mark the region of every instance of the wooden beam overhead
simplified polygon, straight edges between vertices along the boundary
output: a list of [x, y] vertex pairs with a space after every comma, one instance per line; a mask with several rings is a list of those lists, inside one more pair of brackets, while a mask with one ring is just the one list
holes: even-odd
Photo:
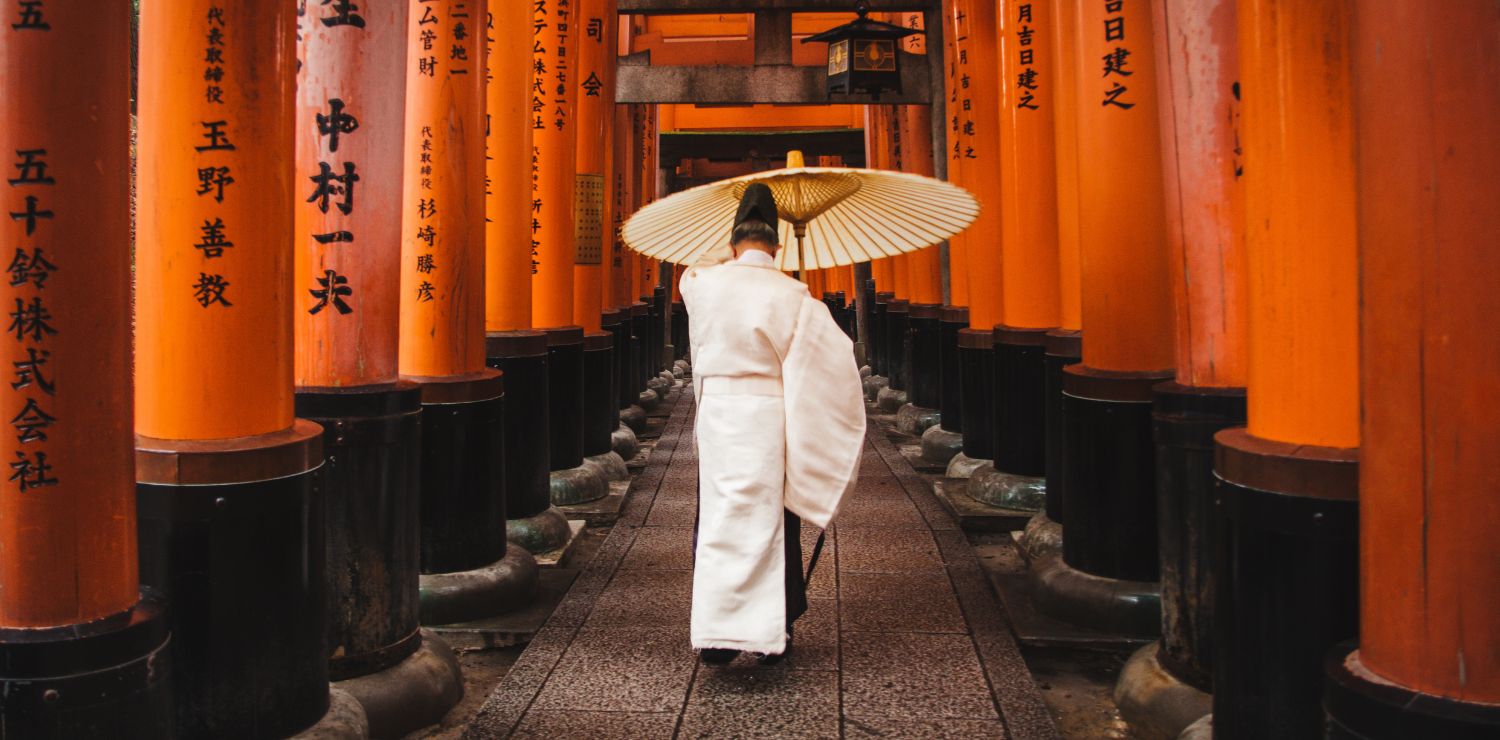
[[903, 93], [899, 95], [886, 94], [875, 102], [866, 95], [842, 95], [830, 97], [826, 89], [826, 68], [822, 66], [762, 65], [748, 66], [654, 66], [649, 64], [646, 53], [621, 58], [618, 68], [617, 103], [788, 104], [868, 103], [928, 105], [932, 102], [930, 71], [925, 57], [900, 52]]
[[[646, 15], [669, 14], [748, 13], [759, 11], [786, 11], [804, 13], [829, 12], [851, 12], [854, 8], [854, 0], [619, 0], [619, 13], [624, 14], [642, 14]], [[867, 0], [871, 12], [921, 12], [933, 6], [935, 0]]]

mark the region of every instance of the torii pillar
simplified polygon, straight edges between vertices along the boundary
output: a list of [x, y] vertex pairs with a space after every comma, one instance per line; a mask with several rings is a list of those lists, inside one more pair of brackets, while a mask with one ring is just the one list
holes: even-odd
[[[619, 313], [619, 330], [616, 336], [616, 347], [619, 354], [616, 361], [617, 405], [621, 430], [629, 430], [628, 439], [623, 431], [616, 430], [619, 444], [629, 441], [629, 451], [633, 453], [637, 441], [635, 436], [646, 428], [646, 412], [638, 404], [636, 345], [634, 334], [634, 306], [636, 302], [633, 287], [639, 255], [625, 246], [621, 233], [624, 223], [636, 209], [635, 196], [637, 185], [635, 157], [639, 156], [639, 141], [634, 129], [638, 105], [615, 105], [613, 134], [615, 141], [613, 150], [614, 166], [612, 174], [613, 251], [615, 263], [611, 281], [612, 304]], [[616, 448], [628, 460], [632, 458], [622, 448]]]
[[[398, 379], [402, 231], [403, 144], [408, 25], [407, 9], [400, 5], [342, 9], [314, 5], [298, 20], [299, 56], [295, 138], [296, 192], [312, 194], [296, 198], [294, 225], [295, 408], [299, 416], [321, 424], [328, 461], [323, 470], [326, 519], [327, 656], [331, 678], [363, 704], [374, 736], [400, 736], [437, 722], [463, 695], [461, 671], [450, 647], [419, 629], [421, 385]], [[411, 164], [415, 170], [431, 171], [432, 163]]]
[[536, 3], [532, 7], [533, 50], [531, 120], [533, 140], [533, 239], [535, 246], [531, 323], [547, 335], [551, 500], [556, 505], [573, 505], [603, 498], [608, 492], [608, 483], [598, 467], [584, 464], [585, 383], [584, 379], [586, 329], [575, 321], [575, 268], [579, 260], [576, 205], [579, 201], [579, 182], [597, 179], [577, 175], [578, 100], [587, 77], [577, 51], [586, 40], [581, 11], [555, 3]]
[[1162, 605], [1162, 639], [1137, 650], [1121, 673], [1115, 694], [1122, 716], [1134, 726], [1156, 730], [1172, 737], [1211, 709], [1213, 583], [1208, 562], [1214, 551], [1213, 434], [1245, 423], [1246, 344], [1244, 198], [1237, 147], [1239, 140], [1238, 62], [1234, 0], [1168, 0], [1157, 5], [1156, 26], [1173, 30], [1156, 36], [1162, 94], [1160, 108], [1171, 277], [1176, 298], [1176, 379], [1156, 386], [1154, 403]]
[[994, 443], [990, 456], [994, 464], [981, 465], [969, 478], [968, 495], [982, 504], [1033, 512], [1044, 507], [1046, 494], [1044, 435], [1036, 433], [1045, 429], [1046, 335], [1060, 324], [1057, 200], [1054, 127], [1055, 101], [1065, 90], [1058, 86], [1054, 71], [1053, 18], [1049, 4], [1032, 0], [1006, 0], [999, 4], [1000, 81], [1002, 94], [998, 101], [1001, 151], [1002, 241], [1005, 245], [1002, 296], [1002, 323], [994, 328]]
[[[627, 174], [630, 169], [630, 145], [629, 106], [615, 104], [612, 98], [607, 98], [604, 114], [606, 118], [603, 136], [607, 137], [604, 185], [603, 247], [605, 264], [601, 289], [603, 294], [602, 328], [612, 336], [612, 359], [609, 420], [611, 450], [626, 462], [635, 458], [639, 447], [635, 432], [620, 419], [620, 411], [635, 402], [627, 392], [626, 376], [629, 368], [631, 332], [628, 287], [629, 276], [625, 248], [620, 232], [624, 222], [632, 213], [628, 205]], [[614, 22], [606, 31], [605, 53], [609, 61], [605, 66], [605, 83], [613, 90], [616, 80], [616, 64], [621, 44], [620, 29], [628, 20], [622, 20], [616, 11]]]
[[533, 173], [533, 142], [532, 35], [513, 31], [532, 23], [531, 7], [523, 3], [496, 3], [490, 9], [488, 65], [486, 151], [487, 172], [486, 209], [486, 364], [504, 374], [507, 391], [504, 443], [507, 540], [536, 555], [564, 550], [573, 534], [565, 515], [552, 504], [550, 494], [550, 440], [548, 355], [546, 334], [532, 329], [532, 275], [535, 262]]
[[[907, 347], [905, 353], [907, 365], [907, 403], [897, 411], [897, 430], [919, 437], [938, 422], [941, 403], [941, 367], [940, 363], [942, 290], [938, 247], [933, 246], [906, 255], [905, 266], [908, 272], [909, 302]], [[929, 106], [901, 106], [898, 113], [903, 134], [903, 171], [929, 177], [934, 175], [932, 141], [931, 112]]]
[[408, 22], [407, 100], [405, 110], [405, 171], [402, 205], [399, 369], [401, 376], [422, 386], [421, 525], [421, 622], [441, 626], [440, 634], [473, 642], [472, 631], [448, 626], [491, 617], [529, 602], [538, 580], [535, 561], [525, 549], [507, 542], [503, 431], [505, 394], [501, 374], [485, 365], [485, 67], [486, 2], [442, 0], [413, 6]]
[[1215, 733], [1220, 738], [1311, 737], [1323, 734], [1323, 659], [1333, 645], [1357, 633], [1358, 447], [1360, 443], [1359, 293], [1351, 40], [1354, 3], [1350, 0], [1249, 0], [1239, 3], [1237, 26], [1243, 127], [1248, 319], [1247, 425], [1216, 434], [1215, 553], [1210, 576], [1214, 582], [1213, 675]]
[[[140, 35], [136, 273], [136, 476], [142, 581], [163, 591], [169, 603], [177, 737], [283, 737], [301, 732], [339, 713], [331, 708], [326, 633], [324, 503], [317, 477], [324, 462], [321, 426], [293, 415], [294, 202], [313, 191], [295, 178], [295, 7], [244, 0], [159, 0], [141, 8]], [[352, 178], [328, 186], [353, 187]]]
[[1055, 617], [1111, 633], [1154, 637], [1160, 629], [1157, 551], [1155, 457], [1152, 433], [1152, 386], [1174, 376], [1173, 309], [1165, 224], [1152, 12], [1145, 0], [1124, 0], [1118, 3], [1085, 3], [1079, 21], [1076, 80], [1078, 159], [1089, 167], [1080, 172], [1083, 324], [1088, 335], [1082, 362], [1063, 369], [1066, 490], [1063, 503], [1066, 528], [1062, 557], [1048, 555], [1030, 561], [1038, 608]]
[[73, 0], [8, 12], [0, 36], [9, 113], [0, 129], [6, 160], [4, 253], [12, 256], [4, 303], [12, 319], [2, 365], [8, 369], [4, 404], [13, 429], [2, 445], [8, 473], [0, 484], [0, 692], [0, 726], [7, 737], [114, 737], [144, 740], [172, 735], [171, 675], [168, 664], [169, 628], [161, 595], [139, 586], [132, 430], [129, 75], [120, 61], [129, 55], [131, 12], [124, 3], [97, 7], [86, 0]]
[[574, 322], [584, 328], [582, 449], [585, 465], [596, 468], [607, 481], [624, 481], [630, 477], [624, 458], [613, 451], [613, 436], [619, 426], [617, 392], [614, 387], [616, 334], [620, 329], [621, 315], [611, 307], [606, 313], [607, 287], [611, 279], [610, 246], [609, 170], [612, 164], [614, 109], [614, 70], [617, 52], [618, 15], [615, 0], [580, 0], [575, 21], [582, 29], [575, 47], [579, 68], [576, 78], [576, 178], [575, 215], [576, 251], [574, 305]]
[[[928, 428], [923, 434], [921, 442], [922, 459], [928, 465], [945, 468], [963, 449], [963, 410], [958, 341], [959, 333], [968, 327], [969, 268], [968, 258], [971, 227], [949, 239], [948, 283], [949, 287], [948, 301], [939, 310], [939, 346], [940, 398], [938, 423]], [[944, 79], [947, 171], [948, 180], [966, 189], [970, 188], [967, 162], [962, 144], [961, 101], [966, 91], [964, 78], [958, 67], [957, 18], [960, 9], [958, 0], [943, 0], [941, 12], [946, 75]]]
[[[1500, 228], [1500, 190], [1494, 176], [1500, 157], [1493, 124], [1500, 115], [1500, 21], [1492, 4], [1473, 1], [1441, 4], [1408, 1], [1355, 9], [1354, 49], [1358, 171], [1362, 364], [1380, 377], [1362, 387], [1363, 453], [1360, 481], [1360, 607], [1358, 650], [1346, 643], [1328, 657], [1325, 700], [1329, 738], [1492, 738], [1500, 734], [1500, 550], [1494, 537], [1500, 518], [1494, 483], [1500, 475], [1500, 434], [1491, 400], [1500, 372], [1500, 336], [1492, 325], [1500, 306], [1500, 273], [1493, 264], [1494, 235]], [[1390, 89], [1423, 91], [1402, 107], [1390, 106]]]
[[1001, 175], [1000, 100], [1002, 96], [997, 3], [980, 0], [957, 0], [956, 70], [961, 79], [968, 78], [968, 87], [960, 86], [958, 102], [952, 113], [958, 117], [959, 135], [952, 141], [964, 166], [966, 184], [980, 201], [981, 213], [969, 230], [967, 259], [970, 284], [967, 328], [961, 329], [957, 335], [963, 445], [963, 450], [950, 461], [946, 475], [951, 478], [968, 478], [977, 467], [990, 460], [994, 452], [994, 366], [993, 329], [1003, 321], [1001, 254], [1002, 208]]

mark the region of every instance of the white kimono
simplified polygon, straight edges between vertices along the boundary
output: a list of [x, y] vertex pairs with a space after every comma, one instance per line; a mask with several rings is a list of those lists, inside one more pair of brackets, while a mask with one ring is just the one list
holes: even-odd
[[851, 344], [822, 303], [813, 299], [804, 284], [776, 270], [766, 254], [749, 250], [737, 261], [689, 269], [681, 279], [681, 293], [689, 315], [693, 370], [698, 409], [696, 431], [700, 465], [699, 518], [690, 638], [694, 648], [728, 648], [763, 654], [782, 654], [787, 641], [783, 508], [824, 529], [857, 476], [865, 429], [865, 414], [861, 383]]

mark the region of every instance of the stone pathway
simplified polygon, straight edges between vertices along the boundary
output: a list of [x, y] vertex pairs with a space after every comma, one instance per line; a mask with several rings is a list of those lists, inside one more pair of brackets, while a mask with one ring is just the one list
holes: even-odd
[[[745, 656], [724, 667], [702, 665], [689, 649], [688, 634], [697, 461], [692, 432], [693, 405], [689, 386], [675, 396], [672, 414], [645, 470], [636, 479], [621, 518], [560, 606], [487, 700], [465, 734], [465, 738], [876, 738], [1057, 738], [1057, 733], [1010, 634], [1006, 618], [962, 532], [873, 421], [858, 487], [839, 515], [809, 588], [810, 610], [798, 623], [794, 653], [778, 667], [761, 667]], [[804, 552], [810, 556], [816, 529], [804, 527]]]

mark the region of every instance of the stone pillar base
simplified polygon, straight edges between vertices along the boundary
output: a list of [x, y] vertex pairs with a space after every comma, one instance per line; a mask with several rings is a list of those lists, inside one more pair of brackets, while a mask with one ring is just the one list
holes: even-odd
[[1017, 543], [1019, 554], [1029, 564], [1047, 556], [1060, 555], [1062, 551], [1063, 527], [1051, 519], [1045, 511], [1031, 517]]
[[636, 434], [639, 434], [645, 430], [648, 422], [648, 416], [646, 410], [641, 406], [637, 404], [633, 404], [619, 411], [620, 422]]
[[1209, 714], [1192, 723], [1178, 735], [1177, 740], [1213, 740], [1213, 715]]
[[907, 391], [892, 388], [888, 385], [877, 392], [876, 401], [878, 407], [885, 413], [894, 414], [907, 403]]
[[647, 389], [656, 393], [658, 400], [665, 400], [670, 393], [672, 382], [661, 377], [661, 375], [656, 375], [648, 379], [646, 383]]
[[1184, 682], [1165, 669], [1158, 659], [1161, 642], [1152, 642], [1136, 651], [1122, 669], [1112, 696], [1123, 719], [1132, 726], [1133, 736], [1145, 740], [1173, 740], [1196, 721], [1212, 712], [1212, 696]]
[[1476, 740], [1500, 737], [1500, 706], [1459, 701], [1413, 691], [1379, 677], [1363, 666], [1353, 641], [1335, 647], [1328, 655], [1325, 666], [1327, 676], [1323, 703], [1327, 719], [1327, 739], [1332, 740], [1394, 740], [1398, 738], [1442, 738], [1446, 740]]
[[863, 388], [866, 399], [871, 402], [877, 402], [879, 393], [889, 385], [889, 379], [883, 376], [877, 375], [872, 375], [863, 378]]
[[859, 372], [862, 379], [868, 378], [873, 376], [873, 372], [872, 368], [868, 365], [860, 365]]
[[966, 490], [969, 496], [979, 502], [990, 506], [1027, 511], [1039, 511], [1044, 507], [1046, 498], [1046, 478], [1017, 475], [996, 470], [993, 463], [985, 462], [971, 472]]
[[359, 701], [348, 693], [336, 688], [330, 688], [328, 709], [322, 718], [310, 728], [291, 736], [290, 740], [365, 740], [370, 737], [368, 719]]
[[570, 526], [564, 514], [555, 507], [551, 507], [534, 516], [507, 520], [507, 542], [515, 544], [534, 555], [557, 550], [566, 545], [571, 536]]
[[1160, 601], [1159, 584], [1152, 582], [1118, 580], [1085, 573], [1067, 565], [1061, 556], [1048, 556], [1032, 562], [1029, 570], [1037, 610], [1049, 616], [1077, 625], [1117, 635], [1152, 638], [1160, 634]]
[[622, 422], [612, 434], [611, 439], [611, 450], [627, 462], [635, 457], [639, 448], [639, 443], [635, 431]]
[[447, 712], [461, 700], [464, 694], [462, 672], [452, 649], [442, 640], [429, 632], [422, 631], [420, 648], [400, 662], [384, 670], [333, 683], [334, 691], [345, 692], [357, 701], [368, 720], [369, 736], [377, 740], [395, 739], [439, 722]]
[[648, 388], [640, 392], [638, 395], [637, 405], [646, 412], [654, 411], [660, 403], [661, 397], [659, 393], [650, 387], [651, 383], [648, 381]]
[[609, 494], [609, 483], [600, 467], [584, 464], [574, 468], [551, 472], [551, 500], [554, 505], [564, 506], [595, 501]]
[[973, 472], [981, 466], [987, 464], [992, 464], [992, 460], [973, 458], [962, 452], [958, 452], [950, 459], [945, 476], [949, 478], [966, 479], [970, 478]]
[[607, 482], [630, 480], [630, 474], [624, 458], [615, 452], [611, 451], [600, 455], [589, 456], [584, 459], [584, 465], [596, 468]]
[[474, 570], [453, 573], [423, 574], [420, 579], [420, 620], [423, 625], [444, 625], [477, 620], [502, 614], [528, 603], [536, 592], [539, 576], [538, 567], [532, 555], [520, 546], [508, 543], [505, 557], [496, 563]]
[[921, 444], [922, 459], [930, 464], [947, 466], [956, 456], [961, 455], [963, 440], [961, 433], [945, 429], [939, 424], [928, 428], [922, 435]]
[[935, 409], [924, 407], [909, 403], [898, 409], [896, 416], [896, 431], [912, 436], [922, 436], [929, 429], [939, 424], [941, 419], [940, 412]]

